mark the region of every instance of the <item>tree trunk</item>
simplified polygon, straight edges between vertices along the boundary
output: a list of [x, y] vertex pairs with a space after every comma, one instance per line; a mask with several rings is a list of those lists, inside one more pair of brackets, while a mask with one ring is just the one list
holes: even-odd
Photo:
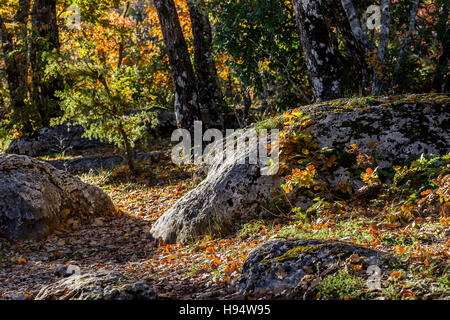
[[35, 0], [33, 5], [32, 14], [32, 36], [30, 58], [32, 72], [33, 86], [33, 100], [41, 116], [42, 126], [48, 126], [51, 118], [59, 115], [59, 102], [55, 95], [55, 91], [60, 89], [60, 79], [55, 78], [44, 80], [44, 74], [45, 62], [44, 53], [59, 49], [59, 35], [56, 14], [56, 0]]
[[365, 48], [366, 52], [374, 51], [375, 47], [374, 45], [370, 40], [362, 29], [359, 18], [358, 13], [353, 4], [352, 0], [340, 0], [342, 7], [345, 12], [347, 16], [349, 25], [356, 40]]
[[[346, 49], [348, 62], [352, 72], [353, 78], [362, 88], [364, 93], [368, 93], [371, 79], [369, 68], [366, 60], [366, 56], [368, 45], [362, 39], [364, 38], [364, 34], [356, 36], [352, 29], [350, 20], [342, 4], [342, 1], [348, 3], [348, 1], [333, 0], [332, 3], [335, 16], [335, 23], [339, 32], [341, 35]], [[356, 19], [354, 30], [355, 29], [362, 31], [359, 24], [359, 19]], [[352, 8], [354, 6], [350, 3]], [[354, 15], [356, 15], [355, 11]]]
[[301, 41], [307, 64], [312, 87], [316, 101], [321, 101], [339, 98], [343, 96], [341, 81], [334, 51], [330, 41], [328, 29], [325, 23], [324, 16], [320, 11], [321, 3], [319, 0], [292, 0], [293, 6], [295, 12], [297, 25], [299, 29]]
[[173, 0], [153, 0], [156, 9], [162, 30], [165, 46], [168, 54], [172, 75], [175, 85], [175, 106], [174, 108], [178, 125], [185, 129], [189, 130], [193, 132], [194, 126], [194, 121], [201, 120], [200, 111], [197, 100], [197, 92], [195, 75], [189, 58], [189, 54], [187, 46], [180, 24], [175, 5]]
[[252, 99], [250, 93], [250, 89], [246, 83], [245, 84], [245, 80], [242, 84], [242, 88], [241, 91], [244, 105], [243, 114], [243, 120], [242, 118], [243, 127], [247, 126], [248, 125], [248, 121], [249, 113], [252, 103]]
[[391, 84], [391, 90], [394, 90], [397, 83], [397, 79], [398, 75], [404, 55], [409, 44], [411, 40], [413, 34], [415, 30], [416, 16], [418, 11], [420, 0], [415, 0], [412, 6], [410, 13], [410, 18], [408, 34], [403, 42], [399, 52], [396, 65], [393, 72]]
[[384, 74], [386, 60], [386, 56], [388, 48], [389, 40], [390, 27], [391, 15], [391, 4], [390, 0], [381, 0], [381, 21], [380, 36], [379, 43], [377, 51], [377, 64], [374, 71], [374, 88], [373, 93], [377, 95], [381, 94], [383, 92], [385, 83]]
[[[27, 23], [30, 12], [30, 0], [19, 0], [19, 9], [15, 15], [14, 20], [16, 27], [14, 31], [16, 41], [13, 40], [13, 35], [8, 31], [1, 16], [0, 19], [0, 37], [5, 66], [6, 79], [10, 95], [10, 104], [13, 111], [13, 118], [22, 125], [22, 132], [27, 133], [31, 133], [32, 129], [32, 115], [26, 103], [28, 89], [27, 80], [28, 75], [27, 60], [27, 47], [26, 43], [27, 33]], [[24, 41], [22, 45], [18, 44], [19, 41]]]
[[434, 79], [433, 84], [434, 89], [439, 92], [450, 92], [450, 83], [448, 75], [448, 62], [450, 58], [450, 33], [447, 29], [447, 21], [448, 17], [449, 5], [448, 1], [444, 1], [442, 11], [439, 18], [438, 26], [437, 31], [438, 37], [441, 42], [442, 46], [442, 53], [438, 61], [438, 65], [437, 65]]
[[212, 52], [212, 32], [209, 17], [204, 12], [205, 6], [203, 0], [189, 0], [188, 3], [192, 28], [194, 49], [195, 50], [194, 63], [197, 80], [197, 86], [199, 97], [199, 102], [201, 107], [206, 109], [213, 122], [219, 124], [224, 121], [220, 119], [220, 114], [225, 105], [222, 92], [219, 83], [218, 75]]
[[126, 153], [128, 167], [133, 174], [137, 174], [136, 168], [134, 164], [134, 153], [130, 143], [127, 135], [122, 124], [120, 122], [119, 127], [119, 129], [123, 139]]

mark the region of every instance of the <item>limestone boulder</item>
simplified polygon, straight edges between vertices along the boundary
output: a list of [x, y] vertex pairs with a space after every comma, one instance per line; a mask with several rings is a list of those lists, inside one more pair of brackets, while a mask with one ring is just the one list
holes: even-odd
[[110, 198], [99, 188], [87, 184], [65, 172], [57, 169], [48, 163], [24, 155], [0, 155], [0, 233], [10, 239], [16, 240], [21, 239], [37, 239], [47, 236], [60, 224], [64, 217], [70, 214], [95, 215], [106, 215], [115, 211], [114, 206]]
[[42, 288], [34, 299], [37, 300], [155, 300], [157, 297], [157, 293], [154, 288], [144, 281], [134, 282], [128, 279], [120, 273], [111, 271], [99, 271], [95, 273], [81, 274], [73, 275]]

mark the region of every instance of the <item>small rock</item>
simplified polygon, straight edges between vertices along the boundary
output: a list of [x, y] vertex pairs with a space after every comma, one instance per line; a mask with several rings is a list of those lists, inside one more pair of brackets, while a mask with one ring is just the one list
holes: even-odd
[[99, 271], [99, 272], [81, 275], [77, 274], [44, 287], [40, 290], [35, 299], [38, 300], [153, 300], [157, 299], [157, 293], [150, 285], [144, 282], [136, 282], [134, 283], [126, 278], [120, 273], [108, 271]]
[[96, 226], [103, 226], [104, 224], [104, 222], [102, 218], [96, 218], [94, 221], [93, 225]]
[[56, 267], [55, 267], [53, 272], [55, 276], [61, 277], [66, 276], [67, 266], [65, 265], [60, 265]]

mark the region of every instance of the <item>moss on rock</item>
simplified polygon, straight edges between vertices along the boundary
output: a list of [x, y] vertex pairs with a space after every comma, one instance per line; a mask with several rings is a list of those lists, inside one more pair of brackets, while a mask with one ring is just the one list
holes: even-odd
[[291, 260], [297, 259], [303, 254], [310, 253], [308, 252], [316, 251], [324, 247], [325, 246], [323, 243], [322, 245], [298, 246], [291, 249], [286, 252], [282, 255], [275, 258], [278, 262], [282, 263], [286, 261]]

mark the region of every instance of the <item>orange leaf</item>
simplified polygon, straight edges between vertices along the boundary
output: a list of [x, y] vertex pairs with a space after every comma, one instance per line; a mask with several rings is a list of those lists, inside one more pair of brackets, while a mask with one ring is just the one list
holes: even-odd
[[393, 271], [390, 275], [390, 277], [399, 279], [403, 277], [401, 273], [395, 271], [394, 273]]
[[362, 265], [354, 265], [352, 266], [354, 271], [361, 271], [362, 269]]
[[433, 192], [431, 191], [433, 190], [429, 189], [424, 191], [420, 194], [423, 196], [427, 195]]

